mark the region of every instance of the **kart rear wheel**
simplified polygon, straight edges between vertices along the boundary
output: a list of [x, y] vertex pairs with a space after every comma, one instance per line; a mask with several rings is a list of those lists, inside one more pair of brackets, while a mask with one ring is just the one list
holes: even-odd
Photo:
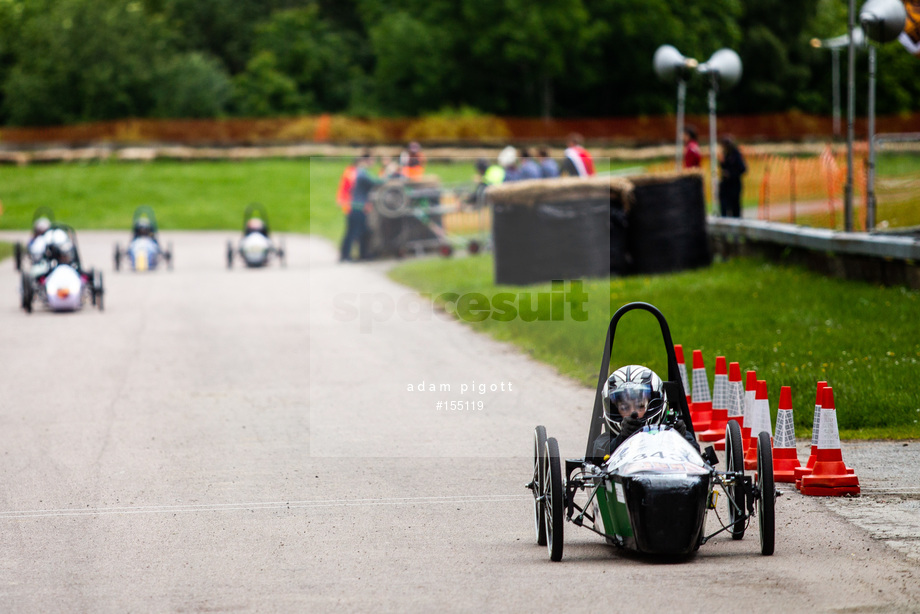
[[559, 449], [555, 438], [548, 438], [545, 445], [545, 453], [543, 474], [544, 484], [545, 523], [546, 530], [547, 548], [551, 561], [559, 562], [562, 558], [563, 552], [564, 502], [565, 494], [563, 488]]
[[444, 244], [438, 249], [442, 257], [449, 258], [453, 254], [453, 250], [452, 246], [448, 244]]
[[468, 255], [475, 255], [479, 253], [481, 249], [479, 242], [474, 240], [470, 240], [467, 246]]
[[23, 248], [22, 243], [16, 242], [13, 247], [14, 257], [14, 265], [16, 271], [21, 271], [22, 256]]
[[114, 269], [117, 273], [120, 269], [120, 265], [122, 256], [120, 245], [116, 244], [114, 250]]
[[172, 244], [171, 242], [167, 244], [167, 249], [164, 255], [165, 260], [167, 265], [167, 270], [172, 271], [173, 269], [173, 262], [172, 258], [173, 252]]
[[227, 250], [226, 254], [227, 260], [227, 269], [231, 269], [233, 265], [234, 254], [233, 253], [233, 247], [232, 242], [228, 241], [227, 246]]
[[727, 487], [730, 531], [733, 539], [738, 540], [742, 539], [745, 531], [746, 511], [745, 489], [743, 484], [744, 462], [743, 444], [741, 430], [737, 421], [732, 420], [727, 423], [725, 437], [725, 446], [727, 472], [736, 472], [740, 474], [739, 478], [735, 478], [734, 485]]
[[286, 268], [286, 254], [284, 241], [283, 240], [280, 242], [280, 246], [278, 250], [278, 256], [280, 264], [282, 268]]
[[544, 425], [538, 425], [534, 430], [534, 460], [533, 479], [534, 515], [535, 535], [537, 544], [543, 546], [547, 544], [545, 520], [545, 503], [542, 497], [542, 485], [543, 481], [542, 472], [544, 461], [546, 442], [546, 431]]
[[32, 313], [33, 293], [32, 281], [28, 272], [23, 271], [21, 275], [21, 307], [28, 313]]
[[759, 522], [761, 550], [762, 555], [773, 555], [775, 547], [775, 489], [771, 440], [769, 432], [763, 431], [758, 436], [757, 465], [757, 485], [759, 493], [757, 508]]

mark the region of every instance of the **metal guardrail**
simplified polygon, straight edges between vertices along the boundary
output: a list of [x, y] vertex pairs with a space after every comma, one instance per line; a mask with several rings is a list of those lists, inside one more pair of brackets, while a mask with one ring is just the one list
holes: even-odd
[[710, 217], [708, 221], [710, 234], [731, 238], [736, 237], [823, 252], [841, 253], [865, 256], [913, 261], [920, 261], [920, 240], [909, 237], [878, 233], [846, 232], [800, 226], [790, 224], [732, 218]]

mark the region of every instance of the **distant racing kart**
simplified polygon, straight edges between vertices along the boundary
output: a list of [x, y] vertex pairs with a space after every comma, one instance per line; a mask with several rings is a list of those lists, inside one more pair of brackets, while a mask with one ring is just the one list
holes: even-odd
[[272, 256], [277, 257], [282, 267], [286, 267], [286, 256], [283, 242], [276, 246], [270, 239], [267, 211], [264, 206], [258, 203], [253, 203], [247, 207], [244, 213], [243, 236], [239, 243], [238, 247], [234, 247], [232, 241], [228, 241], [226, 255], [228, 269], [233, 267], [235, 255], [239, 256], [247, 267], [255, 268], [267, 266]]
[[[102, 272], [83, 268], [80, 261], [75, 232], [71, 227], [61, 224], [52, 224], [49, 230], [34, 240], [30, 249], [33, 259], [30, 269], [21, 271], [21, 306], [29, 314], [33, 309], [33, 303], [37, 300], [52, 311], [75, 311], [81, 309], [87, 301], [102, 310], [104, 292]], [[39, 252], [42, 257], [35, 257]]]
[[[736, 421], [729, 421], [726, 430], [727, 471], [716, 470], [717, 457], [711, 447], [701, 455], [671, 426], [681, 418], [692, 433], [692, 423], [667, 322], [657, 308], [645, 303], [630, 303], [620, 308], [610, 321], [584, 458], [562, 460], [556, 438], [548, 437], [544, 426], [535, 427], [533, 479], [527, 486], [533, 491], [536, 543], [547, 546], [550, 559], [558, 562], [562, 557], [565, 520], [599, 534], [610, 544], [645, 554], [689, 555], [717, 534], [728, 532], [734, 540], [741, 539], [752, 518], [758, 518], [761, 555], [772, 555], [775, 547], [775, 500], [780, 493], [775, 490], [770, 433], [759, 433], [756, 478], [744, 474], [742, 431]], [[648, 427], [628, 438], [600, 467], [591, 462], [593, 445], [604, 426], [602, 392], [609, 370], [611, 351], [617, 325], [623, 315], [635, 309], [652, 313], [658, 320], [667, 352], [669, 381], [663, 383], [670, 407], [660, 426]], [[719, 518], [716, 503], [720, 492], [727, 496], [728, 519]], [[706, 532], [707, 511], [715, 510], [720, 527], [711, 533]], [[578, 493], [585, 493], [586, 501], [575, 502]]]
[[143, 205], [136, 208], [133, 216], [132, 227], [132, 238], [124, 249], [117, 243], [114, 249], [114, 270], [119, 272], [123, 260], [127, 260], [127, 264], [133, 271], [142, 271], [155, 270], [161, 261], [165, 261], [168, 270], [172, 270], [172, 245], [168, 243], [164, 250], [158, 238], [158, 228], [155, 215], [151, 207]]

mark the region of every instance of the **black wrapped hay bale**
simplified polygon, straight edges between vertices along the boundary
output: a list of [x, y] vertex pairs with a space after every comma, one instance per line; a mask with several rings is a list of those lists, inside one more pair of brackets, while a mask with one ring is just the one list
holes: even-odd
[[[490, 187], [486, 193], [493, 207], [493, 244], [496, 284], [529, 284], [554, 280], [609, 276], [615, 248], [611, 245], [611, 201], [623, 205], [631, 186], [625, 179], [608, 178], [568, 178], [522, 181]], [[626, 262], [617, 252], [617, 263]]]
[[632, 259], [631, 272], [637, 274], [662, 273], [709, 266], [712, 260], [708, 238], [702, 174], [696, 170], [677, 173], [628, 177], [634, 187], [631, 197], [633, 202], [628, 215], [627, 250]]

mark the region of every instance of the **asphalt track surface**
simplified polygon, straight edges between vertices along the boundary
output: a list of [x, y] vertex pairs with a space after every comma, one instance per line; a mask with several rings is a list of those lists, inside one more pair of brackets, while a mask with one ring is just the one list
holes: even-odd
[[[412, 299], [407, 290], [385, 279], [384, 265], [337, 264], [333, 247], [324, 241], [288, 236], [288, 268], [226, 271], [223, 248], [231, 233], [173, 233], [176, 271], [141, 274], [111, 272], [111, 245], [125, 233], [80, 233], [83, 260], [106, 271], [106, 311], [24, 314], [18, 307], [17, 279], [8, 260], [0, 268], [0, 451], [0, 612], [451, 611], [615, 611], [898, 612], [920, 610], [917, 555], [893, 543], [917, 543], [920, 529], [907, 527], [897, 536], [873, 528], [852, 512], [873, 505], [909, 516], [917, 490], [917, 443], [845, 446], [844, 457], [858, 468], [867, 496], [830, 502], [789, 492], [777, 501], [777, 554], [762, 558], [753, 526], [743, 541], [717, 536], [690, 559], [661, 561], [617, 551], [587, 531], [567, 525], [564, 562], [549, 563], [545, 549], [534, 544], [530, 491], [532, 427], [543, 422], [569, 458], [582, 454], [591, 393], [517, 351], [441, 317], [385, 316], [382, 300]], [[437, 399], [484, 402], [483, 410], [438, 410]], [[452, 385], [451, 394], [408, 392], [420, 382]], [[369, 326], [360, 309], [362, 295], [379, 314]], [[511, 384], [505, 392], [480, 389], [473, 384]]]

